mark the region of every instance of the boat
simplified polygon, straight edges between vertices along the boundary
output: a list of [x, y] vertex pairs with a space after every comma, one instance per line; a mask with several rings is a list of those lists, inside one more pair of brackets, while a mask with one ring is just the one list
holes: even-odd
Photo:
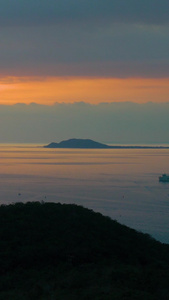
[[165, 174], [161, 174], [163, 175], [159, 177], [159, 182], [169, 182], [169, 175]]

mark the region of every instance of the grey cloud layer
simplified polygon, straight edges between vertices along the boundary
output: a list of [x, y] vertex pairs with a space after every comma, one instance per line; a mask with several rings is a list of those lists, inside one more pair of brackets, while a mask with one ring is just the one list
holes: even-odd
[[49, 0], [51, 1], [43, 0], [1, 0], [0, 21], [0, 25], [15, 25], [48, 24], [56, 24], [64, 22], [94, 21], [103, 22], [113, 22], [159, 24], [169, 23], [168, 13], [169, 9], [169, 0], [103, 0]]
[[93, 105], [82, 103], [71, 104], [57, 104], [53, 106], [46, 106], [34, 104], [29, 105], [19, 104], [12, 106], [0, 106], [0, 138], [1, 142], [23, 142], [46, 143], [71, 138], [89, 138], [104, 142], [127, 143], [168, 143], [169, 116], [169, 103], [162, 104], [148, 103], [144, 104], [124, 103], [116, 103]]
[[163, 0], [84, 0], [9, 0], [1, 0], [0, 15], [0, 70], [2, 74], [12, 76], [32, 75], [41, 76], [106, 76], [127, 77], [132, 76], [155, 77], [168, 77], [169, 75], [169, 1]]
[[56, 26], [20, 27], [5, 27], [0, 30], [0, 38], [1, 42], [0, 53], [0, 68], [1, 72], [12, 75], [31, 75], [44, 76], [48, 75], [57, 76], [114, 76], [123, 77], [132, 76], [155, 77], [165, 77], [169, 76], [169, 29], [166, 27], [157, 27], [132, 25], [106, 26], [97, 25], [83, 27], [69, 26]]

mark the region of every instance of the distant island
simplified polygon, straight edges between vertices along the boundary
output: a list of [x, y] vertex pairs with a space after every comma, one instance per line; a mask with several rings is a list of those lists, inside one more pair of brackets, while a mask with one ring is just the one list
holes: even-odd
[[58, 143], [53, 142], [48, 145], [44, 146], [46, 148], [80, 148], [97, 149], [101, 149], [110, 148], [112, 147], [105, 144], [94, 141], [90, 139], [78, 139], [72, 138], [74, 139], [65, 140]]
[[44, 146], [44, 148], [64, 148], [91, 149], [168, 149], [169, 147], [165, 146], [134, 146], [116, 145], [112, 146], [98, 142], [94, 141], [90, 139], [78, 139], [74, 138], [72, 139], [64, 140], [58, 143], [54, 142]]

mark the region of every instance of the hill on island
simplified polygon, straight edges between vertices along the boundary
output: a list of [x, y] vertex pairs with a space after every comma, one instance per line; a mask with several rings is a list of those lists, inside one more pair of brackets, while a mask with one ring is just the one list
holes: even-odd
[[100, 214], [76, 205], [70, 204], [29, 202], [25, 204], [21, 203], [0, 206], [0, 300], [49, 300], [54, 299], [65, 300], [103, 300], [143, 300], [161, 300], [168, 299], [169, 291], [169, 246], [156, 241], [147, 234], [143, 234], [120, 224]]
[[74, 139], [70, 139], [59, 142], [60, 143], [53, 142], [49, 144], [44, 146], [44, 148], [69, 148], [86, 149], [168, 149], [169, 147], [165, 146], [125, 146], [119, 145], [109, 146], [109, 145], [94, 141], [90, 139], [80, 139], [72, 138]]
[[55, 143], [53, 142], [48, 145], [44, 146], [46, 148], [81, 148], [96, 149], [100, 149], [111, 148], [111, 147], [105, 144], [100, 143], [92, 140], [90, 139], [75, 139], [75, 138], [73, 139], [66, 140], [59, 142], [61, 143]]

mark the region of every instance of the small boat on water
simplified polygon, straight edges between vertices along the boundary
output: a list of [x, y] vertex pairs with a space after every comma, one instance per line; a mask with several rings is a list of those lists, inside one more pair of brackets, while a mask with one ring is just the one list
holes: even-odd
[[163, 175], [159, 177], [159, 182], [169, 182], [169, 175], [165, 174], [161, 174]]

